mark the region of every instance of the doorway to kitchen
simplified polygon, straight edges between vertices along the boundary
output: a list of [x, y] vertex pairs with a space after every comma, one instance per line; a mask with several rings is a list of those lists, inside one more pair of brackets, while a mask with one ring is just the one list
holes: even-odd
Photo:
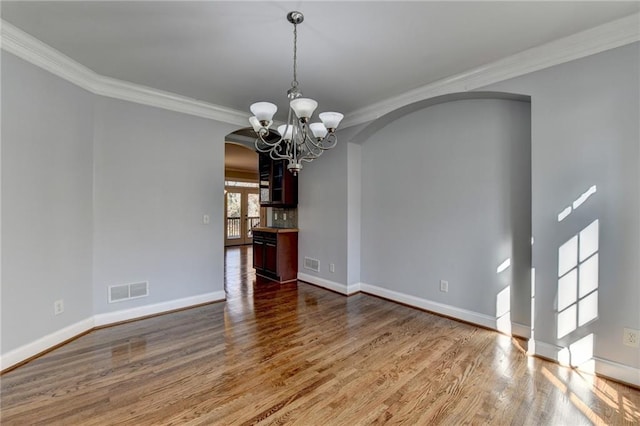
[[252, 228], [260, 225], [260, 206], [259, 199], [258, 184], [253, 182], [225, 181], [225, 246], [252, 244]]
[[246, 140], [250, 140], [252, 145], [253, 140], [244, 134], [251, 129], [241, 129], [227, 136], [225, 144], [225, 179], [224, 202], [224, 247], [252, 244], [252, 228], [266, 223], [266, 213], [265, 208], [260, 208], [258, 176], [258, 155]]

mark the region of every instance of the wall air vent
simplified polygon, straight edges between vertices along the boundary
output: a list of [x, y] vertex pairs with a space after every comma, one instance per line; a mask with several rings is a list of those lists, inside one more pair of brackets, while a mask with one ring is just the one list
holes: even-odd
[[312, 258], [308, 257], [304, 257], [304, 268], [310, 270], [317, 272], [319, 272], [319, 260], [317, 259]]
[[108, 287], [109, 303], [119, 302], [148, 296], [149, 294], [149, 282], [137, 282], [139, 283], [134, 283], [118, 285], [113, 285]]

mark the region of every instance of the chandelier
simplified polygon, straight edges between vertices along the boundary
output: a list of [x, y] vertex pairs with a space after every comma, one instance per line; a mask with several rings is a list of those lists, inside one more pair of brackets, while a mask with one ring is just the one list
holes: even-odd
[[287, 122], [277, 128], [277, 135], [270, 130], [277, 108], [275, 104], [267, 102], [258, 102], [251, 105], [250, 109], [253, 115], [248, 119], [258, 137], [255, 141], [256, 151], [263, 153], [268, 153], [273, 160], [288, 160], [287, 169], [295, 175], [302, 169], [302, 162], [310, 162], [319, 157], [324, 151], [335, 147], [337, 143], [336, 129], [344, 115], [337, 112], [323, 112], [318, 115], [321, 122], [310, 123], [311, 117], [319, 104], [315, 100], [304, 97], [298, 86], [297, 75], [297, 25], [303, 22], [304, 16], [301, 12], [293, 11], [287, 14], [287, 19], [293, 26], [294, 41], [293, 46], [293, 79], [291, 83], [291, 87], [287, 92], [287, 97], [290, 99]]

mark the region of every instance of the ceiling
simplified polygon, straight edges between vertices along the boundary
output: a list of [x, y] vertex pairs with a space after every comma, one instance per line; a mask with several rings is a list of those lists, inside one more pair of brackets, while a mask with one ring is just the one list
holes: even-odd
[[552, 2], [454, 2], [310, 1], [288, 2], [208, 1], [65, 1], [2, 1], [1, 18], [37, 38], [99, 74], [174, 93], [245, 112], [254, 101], [267, 100], [278, 103], [282, 112], [286, 104], [286, 92], [292, 79], [293, 27], [285, 19], [287, 11], [298, 10], [305, 14], [305, 20], [298, 28], [298, 80], [305, 95], [319, 101], [321, 110], [334, 110], [348, 114], [448, 76], [454, 75], [527, 49], [638, 12], [640, 2]]
[[225, 145], [225, 170], [244, 172], [255, 173], [258, 169], [258, 154], [252, 149], [242, 145], [228, 142]]

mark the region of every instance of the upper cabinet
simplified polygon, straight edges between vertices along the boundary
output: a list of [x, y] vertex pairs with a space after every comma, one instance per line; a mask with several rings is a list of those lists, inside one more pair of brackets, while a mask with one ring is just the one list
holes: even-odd
[[298, 186], [297, 177], [286, 169], [287, 160], [273, 160], [267, 155], [261, 154], [259, 158], [260, 188], [260, 205], [264, 207], [297, 207], [297, 192]]

